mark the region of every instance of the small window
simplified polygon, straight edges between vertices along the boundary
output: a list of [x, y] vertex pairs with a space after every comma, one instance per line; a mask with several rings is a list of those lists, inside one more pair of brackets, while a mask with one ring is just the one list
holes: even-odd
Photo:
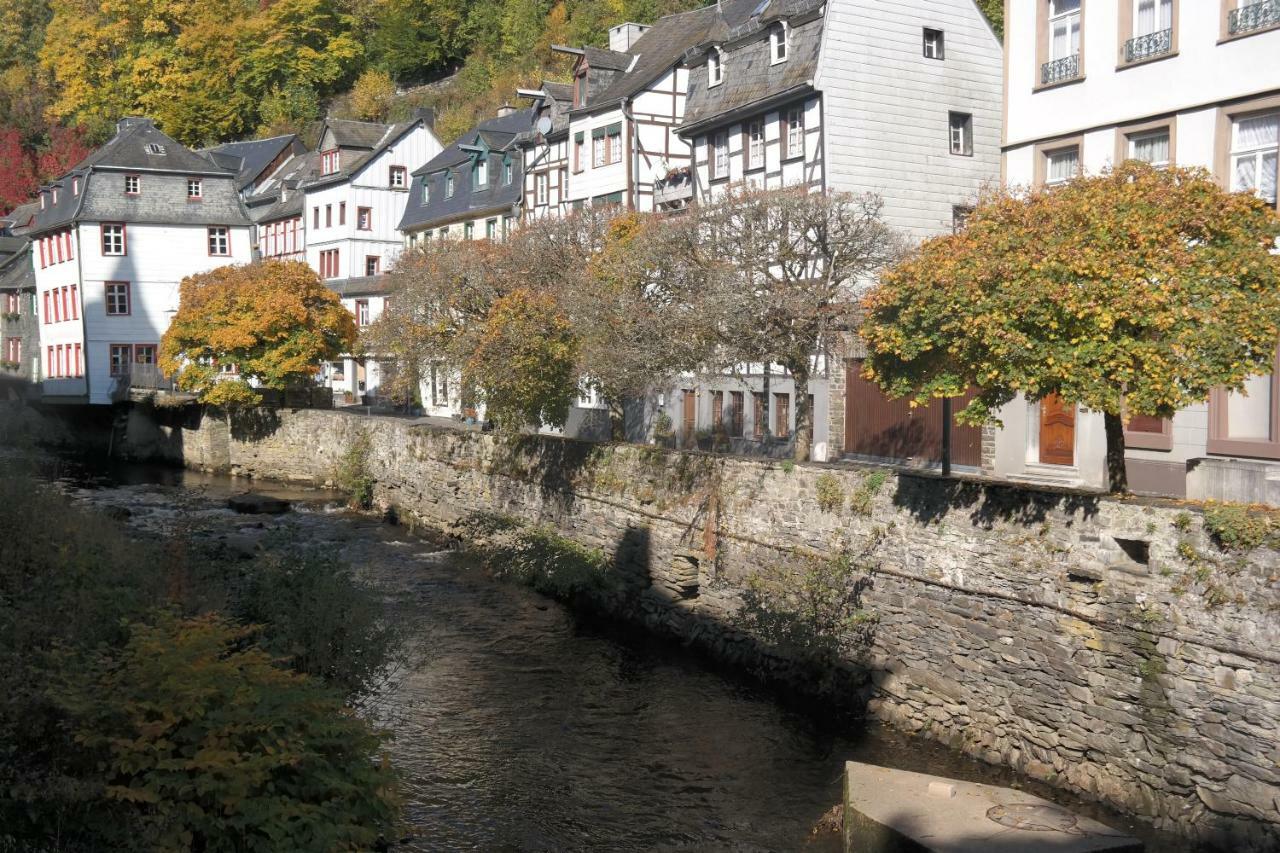
[[121, 224], [103, 224], [101, 228], [102, 254], [109, 256], [122, 256], [126, 254], [126, 247], [125, 226]]
[[547, 204], [548, 198], [548, 176], [544, 171], [535, 175], [535, 204], [539, 205], [543, 205]]
[[944, 60], [944, 34], [942, 30], [927, 28], [923, 28], [923, 56], [926, 58], [940, 60]]
[[431, 199], [430, 178], [424, 175], [422, 185], [421, 204], [424, 206], [429, 204]]
[[128, 375], [132, 352], [132, 346], [127, 344], [111, 344], [109, 351], [109, 374], [114, 377]]
[[497, 226], [498, 222], [497, 219], [487, 219], [485, 227], [485, 237], [490, 240], [494, 240], [497, 236]]
[[464, 237], [466, 240], [470, 240], [474, 239], [474, 223], [470, 222], [464, 223]]
[[574, 147], [573, 168], [575, 172], [581, 172], [585, 168], [583, 162], [584, 158], [585, 140], [584, 132], [580, 132], [575, 133], [574, 140]]
[[339, 226], [345, 226], [346, 215], [345, 217], [346, 209], [346, 202], [344, 201], [339, 203], [339, 215], [338, 222]]
[[152, 365], [156, 364], [157, 347], [153, 344], [136, 344], [134, 347], [134, 363], [142, 365]]
[[130, 286], [128, 282], [105, 282], [105, 308], [107, 316], [125, 316], [131, 314], [130, 303]]
[[150, 143], [145, 146], [146, 153], [150, 155], [161, 156], [165, 155], [166, 151], [164, 146], [156, 143]]
[[708, 87], [719, 85], [723, 80], [723, 57], [719, 48], [713, 48], [708, 55], [707, 65], [708, 75]]
[[473, 191], [487, 187], [488, 181], [488, 164], [487, 157], [479, 156], [473, 164], [472, 175]]
[[124, 194], [134, 196], [140, 194], [140, 176], [136, 175], [126, 175], [124, 178]]
[[80, 189], [80, 181], [79, 177], [73, 177], [72, 182], [73, 194], [78, 196]]
[[513, 180], [513, 165], [511, 160], [508, 158], [503, 160], [503, 185], [510, 185]]
[[187, 181], [187, 198], [190, 200], [200, 200], [202, 197], [202, 179], [190, 178]]
[[797, 105], [786, 110], [784, 121], [784, 128], [786, 140], [786, 158], [792, 158], [803, 157], [805, 153], [804, 124], [804, 107]]
[[1046, 160], [1045, 183], [1049, 185], [1062, 184], [1068, 182], [1077, 176], [1079, 167], [1079, 148], [1074, 146], [1045, 153]]
[[406, 187], [408, 183], [407, 176], [407, 169], [403, 166], [391, 166], [389, 169], [389, 184], [391, 188], [401, 189]]
[[229, 256], [229, 229], [225, 226], [212, 226], [208, 228], [208, 251], [211, 256]]
[[379, 274], [380, 270], [380, 256], [366, 256], [365, 265], [365, 276], [375, 276]]
[[950, 151], [952, 155], [972, 156], [973, 152], [972, 141], [972, 114], [952, 112], [949, 115], [950, 141]]
[[367, 231], [372, 229], [372, 209], [369, 207], [359, 207], [357, 210], [357, 226], [358, 230], [363, 230]]
[[1128, 136], [1128, 158], [1141, 161], [1160, 168], [1170, 165], [1171, 161], [1170, 133], [1168, 128], [1153, 131], [1135, 134]]
[[770, 29], [770, 49], [771, 65], [785, 61], [788, 55], [788, 34], [785, 22], [779, 22]]
[[52, 189], [52, 203], [56, 205], [58, 202], [58, 198], [59, 192], [57, 186]]
[[445, 188], [446, 198], [452, 198], [454, 194], [454, 177], [452, 172], [446, 173]]
[[340, 152], [337, 148], [322, 153], [322, 174], [325, 175], [333, 174], [339, 171], [340, 163]]
[[355, 301], [357, 325], [361, 327], [369, 325], [370, 321], [370, 316], [369, 303], [367, 299], [361, 299]]
[[1231, 132], [1231, 190], [1252, 192], [1272, 204], [1276, 204], [1280, 155], [1280, 112], [1240, 117], [1233, 120]]

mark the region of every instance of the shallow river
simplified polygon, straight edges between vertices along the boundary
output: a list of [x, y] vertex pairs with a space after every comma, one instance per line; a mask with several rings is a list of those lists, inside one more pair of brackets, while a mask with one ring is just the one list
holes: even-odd
[[[461, 557], [395, 526], [333, 509], [331, 494], [255, 484], [255, 490], [299, 500], [298, 510], [264, 524], [294, 529], [304, 540], [337, 550], [387, 593], [388, 604], [412, 635], [412, 663], [368, 711], [394, 732], [393, 755], [406, 776], [406, 811], [416, 833], [401, 849], [503, 851], [623, 850], [753, 851], [839, 850], [835, 834], [810, 839], [811, 827], [840, 799], [842, 762], [853, 759], [999, 784], [1018, 783], [1015, 776], [873, 724], [855, 726], [825, 719], [753, 684], [716, 670], [677, 646], [639, 638], [634, 633], [584, 623], [563, 607], [523, 588], [496, 582]], [[246, 488], [241, 481], [132, 466], [95, 478], [73, 477], [78, 495], [95, 504], [130, 507], [132, 524], [164, 530], [180, 505], [187, 515], [248, 540], [262, 534], [260, 517], [237, 516], [221, 508], [226, 494]], [[1146, 835], [1150, 850], [1178, 850], [1178, 845], [1106, 812], [1034, 785], [1026, 786], [1117, 827]]]

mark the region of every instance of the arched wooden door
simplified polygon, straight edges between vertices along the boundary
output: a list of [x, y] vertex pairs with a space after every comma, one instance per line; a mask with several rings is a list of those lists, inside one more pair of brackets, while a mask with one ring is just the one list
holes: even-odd
[[1074, 465], [1074, 434], [1076, 415], [1075, 405], [1064, 402], [1057, 394], [1045, 396], [1040, 402], [1040, 426], [1039, 447], [1040, 463], [1047, 464], [1069, 466]]

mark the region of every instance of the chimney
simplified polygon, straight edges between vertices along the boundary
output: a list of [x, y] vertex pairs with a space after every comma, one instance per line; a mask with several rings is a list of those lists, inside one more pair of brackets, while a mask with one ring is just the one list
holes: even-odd
[[609, 33], [609, 49], [617, 52], [628, 52], [635, 43], [650, 27], [646, 25], [631, 22], [627, 22], [610, 28]]
[[139, 117], [125, 117], [118, 120], [117, 125], [117, 135], [121, 134], [135, 127], [154, 127], [154, 123], [151, 118]]
[[515, 108], [509, 103], [504, 103], [497, 111], [497, 117], [505, 117], [510, 115], [515, 112]]

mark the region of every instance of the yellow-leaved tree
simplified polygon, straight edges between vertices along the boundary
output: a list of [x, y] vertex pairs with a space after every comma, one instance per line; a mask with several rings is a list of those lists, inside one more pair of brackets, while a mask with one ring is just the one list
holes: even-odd
[[257, 404], [262, 399], [254, 386], [280, 390], [305, 384], [318, 371], [320, 363], [352, 350], [356, 337], [355, 320], [332, 291], [325, 288], [315, 272], [302, 262], [267, 261], [249, 265], [227, 266], [185, 278], [180, 286], [180, 307], [161, 343], [160, 368], [175, 378], [179, 388], [196, 393], [202, 402], [229, 407]]

